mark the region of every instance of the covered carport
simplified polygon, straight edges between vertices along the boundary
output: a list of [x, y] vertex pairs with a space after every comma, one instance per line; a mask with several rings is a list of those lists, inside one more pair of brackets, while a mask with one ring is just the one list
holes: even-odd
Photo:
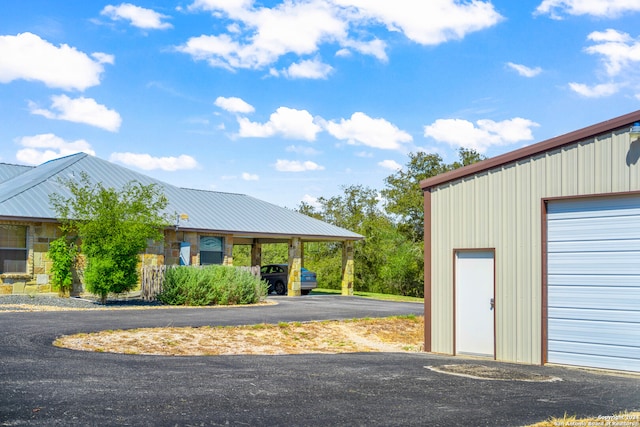
[[329, 236], [256, 236], [252, 237], [234, 236], [230, 245], [228, 243], [230, 260], [225, 255], [225, 263], [229, 265], [233, 264], [233, 245], [251, 245], [251, 266], [262, 266], [262, 244], [288, 244], [288, 296], [301, 296], [301, 269], [304, 265], [304, 242], [317, 242], [340, 241], [342, 248], [341, 287], [341, 295], [353, 295], [354, 271], [354, 245], [357, 240], [362, 240], [363, 236], [339, 239]]

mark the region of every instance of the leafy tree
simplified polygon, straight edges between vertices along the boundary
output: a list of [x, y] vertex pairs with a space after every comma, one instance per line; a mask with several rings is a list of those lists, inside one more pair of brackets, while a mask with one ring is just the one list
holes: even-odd
[[485, 156], [472, 149], [460, 148], [458, 152], [459, 160], [451, 164], [449, 167], [451, 170], [470, 165], [486, 159]]
[[390, 213], [395, 215], [400, 228], [405, 235], [414, 242], [422, 241], [423, 237], [424, 209], [422, 192], [419, 184], [421, 180], [432, 177], [448, 170], [440, 155], [419, 152], [409, 154], [409, 161], [404, 168], [389, 176], [385, 180], [386, 187], [380, 192], [386, 201], [386, 210]]
[[[438, 154], [410, 153], [406, 167], [385, 179], [386, 188], [380, 193], [373, 189], [359, 185], [343, 187], [343, 194], [329, 198], [319, 198], [317, 208], [306, 203], [301, 204], [297, 211], [364, 235], [366, 240], [356, 243], [354, 257], [356, 266], [354, 286], [356, 290], [419, 296], [423, 296], [424, 243], [423, 238], [424, 207], [420, 181], [437, 175], [485, 159], [479, 153], [469, 149], [459, 149], [459, 160], [447, 165]], [[312, 250], [305, 250], [305, 261], [307, 268], [317, 271], [319, 282], [325, 287], [340, 288], [341, 247], [335, 243], [315, 243]], [[381, 195], [385, 201], [384, 207], [380, 202]]]
[[401, 231], [410, 239], [415, 242], [422, 242], [424, 238], [424, 213], [423, 196], [420, 183], [423, 180], [451, 170], [477, 162], [486, 158], [473, 150], [461, 148], [458, 152], [459, 160], [451, 164], [444, 163], [440, 155], [421, 152], [409, 154], [409, 161], [404, 168], [389, 176], [385, 180], [386, 187], [380, 192], [386, 201], [386, 210], [395, 216]]
[[[262, 244], [261, 261], [262, 265], [286, 263], [288, 262], [288, 244], [284, 243], [277, 243], [273, 244]], [[233, 266], [251, 266], [251, 245], [234, 245], [233, 252]]]
[[54, 289], [57, 289], [61, 295], [65, 295], [71, 291], [73, 283], [73, 268], [76, 260], [77, 252], [77, 246], [65, 236], [63, 236], [49, 243], [48, 257], [52, 262], [52, 281]]
[[163, 239], [162, 229], [169, 224], [169, 219], [161, 214], [167, 205], [167, 200], [160, 188], [153, 184], [145, 186], [136, 181], [129, 182], [120, 189], [106, 188], [100, 183], [92, 183], [86, 174], [82, 174], [79, 180], [70, 179], [62, 181], [71, 194], [67, 199], [59, 194], [51, 195], [50, 200], [61, 222], [61, 229], [65, 233], [75, 232], [81, 240], [80, 250], [86, 257], [86, 268], [84, 274], [85, 283], [89, 291], [100, 296], [104, 304], [109, 293], [121, 293], [133, 289], [138, 282], [138, 270], [139, 254], [144, 251], [150, 239]]
[[[361, 291], [392, 292], [393, 284], [397, 282], [396, 277], [386, 281], [382, 280], [382, 271], [388, 255], [395, 250], [389, 242], [389, 235], [398, 236], [396, 226], [381, 208], [378, 191], [361, 185], [343, 187], [343, 195], [318, 199], [319, 207], [315, 208], [307, 204], [303, 204], [298, 211], [366, 236], [364, 240], [355, 243], [354, 260], [356, 265], [354, 289]], [[305, 264], [307, 268], [316, 271], [319, 281], [323, 287], [339, 288], [341, 284], [341, 245], [334, 242], [315, 243], [305, 250]], [[399, 235], [400, 239], [404, 239], [403, 235]]]

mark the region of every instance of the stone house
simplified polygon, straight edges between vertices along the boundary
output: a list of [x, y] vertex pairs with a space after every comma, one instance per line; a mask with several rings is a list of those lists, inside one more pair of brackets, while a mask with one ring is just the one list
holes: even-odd
[[[324, 241], [337, 241], [343, 243], [343, 294], [353, 293], [353, 244], [364, 237], [350, 231], [246, 195], [180, 188], [84, 153], [80, 153], [56, 159], [35, 167], [7, 164], [0, 164], [0, 294], [52, 292], [50, 281], [51, 263], [47, 256], [49, 243], [60, 236], [56, 214], [49, 202], [49, 194], [58, 193], [67, 198], [70, 194], [60, 180], [72, 179], [86, 173], [93, 182], [100, 182], [106, 188], [120, 188], [128, 182], [137, 181], [143, 185], [158, 184], [170, 201], [165, 212], [176, 222], [164, 230], [164, 241], [151, 244], [141, 256], [142, 265], [178, 265], [233, 264], [233, 249], [235, 245], [251, 245], [252, 265], [261, 265], [261, 245], [267, 243], [287, 243], [289, 247], [289, 295], [300, 295], [300, 270], [303, 262], [305, 242]], [[81, 292], [82, 288], [74, 288], [75, 292]]]

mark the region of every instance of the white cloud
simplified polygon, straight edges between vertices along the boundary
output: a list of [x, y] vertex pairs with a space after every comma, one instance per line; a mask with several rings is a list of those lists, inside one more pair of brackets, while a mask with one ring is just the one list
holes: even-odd
[[617, 17], [625, 13], [640, 11], [640, 2], [633, 0], [543, 0], [541, 4], [536, 9], [536, 13], [541, 14], [547, 14], [554, 19], [562, 19], [562, 14], [575, 15], [589, 15], [598, 17], [613, 18]]
[[596, 43], [596, 44], [585, 49], [586, 53], [600, 55], [608, 75], [613, 76], [617, 75], [625, 68], [634, 63], [640, 62], [640, 42], [633, 39], [628, 33], [622, 33], [612, 29], [609, 29], [603, 32], [593, 32], [588, 35], [588, 39]]
[[227, 111], [235, 113], [251, 113], [255, 111], [254, 107], [246, 102], [240, 98], [236, 97], [228, 97], [230, 98], [223, 97], [219, 97], [215, 100], [214, 104], [219, 107]]
[[570, 89], [579, 94], [585, 97], [591, 98], [595, 98], [606, 97], [612, 95], [620, 91], [620, 85], [613, 83], [597, 84], [599, 85], [589, 86], [584, 84], [576, 83], [569, 83]]
[[531, 68], [524, 65], [518, 64], [511, 62], [507, 62], [507, 66], [518, 72], [519, 75], [530, 78], [538, 75], [543, 71], [540, 67]]
[[41, 115], [50, 119], [64, 120], [92, 125], [113, 132], [118, 131], [122, 121], [121, 116], [114, 110], [110, 110], [103, 105], [97, 103], [94, 99], [81, 97], [72, 99], [65, 95], [51, 96], [52, 104], [50, 109], [40, 109], [34, 103], [30, 103], [30, 109], [32, 114]]
[[115, 62], [115, 56], [110, 54], [108, 54], [101, 52], [95, 52], [90, 55], [101, 64], [108, 64], [113, 65]]
[[329, 122], [325, 125], [328, 132], [337, 139], [344, 140], [353, 145], [363, 145], [380, 149], [397, 149], [401, 148], [401, 144], [413, 141], [412, 136], [406, 132], [399, 129], [394, 125], [386, 120], [381, 118], [372, 118], [361, 112], [357, 112], [352, 115], [350, 119], [341, 119], [339, 123], [333, 122]]
[[602, 83], [590, 85], [573, 82], [568, 84], [570, 89], [584, 97], [593, 98], [601, 98], [616, 94], [625, 86], [637, 87], [640, 83], [637, 79], [636, 69], [640, 62], [640, 40], [635, 39], [626, 33], [611, 29], [589, 33], [587, 39], [595, 44], [584, 49], [586, 53], [599, 56], [609, 80]]
[[259, 175], [255, 174], [252, 174], [245, 172], [243, 173], [242, 174], [242, 179], [246, 181], [258, 181], [259, 179]]
[[240, 126], [238, 136], [243, 137], [269, 137], [277, 134], [290, 139], [300, 139], [310, 141], [316, 140], [316, 134], [322, 130], [314, 121], [313, 117], [307, 110], [298, 110], [285, 107], [279, 107], [276, 112], [272, 113], [268, 122], [263, 124], [249, 121], [249, 119], [242, 117], [237, 118]]
[[595, 31], [591, 33], [586, 38], [595, 42], [614, 42], [625, 43], [631, 41], [632, 39], [629, 34], [619, 32], [613, 29], [609, 29], [599, 32], [600, 31]]
[[299, 154], [301, 154], [307, 156], [315, 156], [321, 154], [321, 152], [311, 147], [307, 146], [300, 146], [290, 145], [292, 146], [287, 146], [285, 149], [286, 152], [293, 152]]
[[80, 152], [84, 152], [91, 155], [95, 155], [95, 152], [87, 141], [82, 139], [69, 142], [51, 133], [49, 133], [19, 138], [17, 141], [23, 148], [17, 151], [16, 155], [16, 159], [20, 162], [31, 165], [38, 165], [48, 161], [54, 159]]
[[275, 166], [275, 170], [282, 172], [296, 172], [313, 171], [317, 171], [324, 170], [324, 167], [315, 163], [311, 161], [294, 161], [277, 159]]
[[365, 22], [372, 20], [382, 23], [391, 31], [400, 31], [408, 38], [417, 43], [427, 45], [436, 45], [451, 40], [461, 39], [470, 33], [494, 26], [503, 19], [491, 3], [478, 0], [464, 3], [456, 0], [433, 0], [416, 2], [415, 0], [396, 0], [392, 2], [383, 0], [334, 0], [335, 3], [345, 7], [355, 7], [357, 11], [353, 19], [359, 19]]
[[73, 47], [63, 44], [58, 47], [42, 39], [36, 35], [28, 32], [12, 36], [0, 36], [0, 83], [8, 83], [14, 80], [23, 79], [29, 81], [39, 81], [50, 87], [68, 90], [78, 90], [82, 91], [89, 87], [100, 85], [100, 77], [104, 70], [102, 63], [114, 64], [113, 56], [101, 53], [95, 53], [91, 55], [94, 59]]
[[118, 162], [129, 166], [133, 166], [143, 170], [154, 170], [158, 169], [166, 171], [173, 171], [189, 169], [195, 169], [198, 165], [197, 161], [192, 157], [188, 155], [181, 155], [177, 157], [153, 157], [148, 154], [142, 154], [126, 152], [113, 152], [110, 157], [110, 161], [114, 162]]
[[333, 70], [333, 67], [317, 59], [311, 60], [304, 60], [300, 62], [292, 64], [287, 69], [283, 71], [283, 75], [291, 79], [296, 79], [300, 78], [307, 79], [326, 79]]
[[244, 28], [246, 33], [231, 32], [227, 34], [194, 37], [189, 39], [184, 45], [176, 47], [178, 51], [190, 54], [195, 60], [205, 60], [212, 66], [230, 68], [263, 68], [273, 63], [286, 54], [307, 55], [317, 52], [320, 44], [346, 38], [348, 24], [335, 15], [335, 9], [329, 2], [316, 0], [310, 1], [288, 1], [271, 8], [264, 7], [252, 8], [252, 2], [234, 1], [196, 1], [190, 6], [190, 10], [206, 10], [225, 15], [241, 24], [233, 29]]
[[386, 160], [379, 162], [378, 165], [386, 169], [388, 169], [396, 171], [402, 169], [402, 165], [397, 162], [393, 160]]
[[[383, 62], [387, 62], [388, 58], [386, 51], [387, 44], [384, 41], [377, 39], [369, 41], [345, 40], [342, 44], [344, 46], [366, 55], [371, 55]], [[336, 56], [349, 56], [351, 53], [349, 49], [344, 48], [336, 52]]]
[[150, 9], [143, 8], [129, 3], [123, 3], [118, 6], [109, 5], [105, 6], [101, 12], [101, 15], [107, 16], [113, 20], [128, 20], [134, 26], [143, 29], [165, 29], [172, 28], [172, 24], [163, 21], [163, 19], [169, 18], [169, 16], [161, 14]]
[[523, 141], [529, 141], [533, 139], [532, 128], [540, 125], [530, 120], [521, 118], [515, 118], [498, 122], [491, 120], [478, 120], [475, 124], [466, 120], [458, 119], [439, 119], [424, 128], [424, 136], [432, 138], [439, 142], [443, 142], [457, 148], [461, 147], [473, 149], [483, 154], [489, 147], [507, 145]]
[[362, 151], [354, 153], [356, 157], [366, 158], [370, 158], [374, 157], [373, 153], [365, 151]]
[[318, 198], [310, 195], [309, 194], [305, 194], [302, 198], [302, 202], [306, 203], [314, 208], [318, 209], [322, 207], [320, 203], [318, 202]]
[[253, 4], [254, 0], [195, 0], [188, 8], [189, 10], [194, 11], [198, 10], [215, 11], [219, 10], [222, 11], [226, 11], [229, 15], [234, 16], [248, 8]]
[[[387, 62], [386, 42], [372, 35], [373, 30], [382, 25], [390, 32], [400, 32], [414, 42], [427, 45], [435, 45], [451, 40], [461, 39], [470, 33], [494, 26], [503, 19], [489, 1], [475, 0], [463, 3], [458, 0], [432, 0], [420, 2], [413, 0], [398, 0], [391, 2], [380, 0], [293, 0], [283, 1], [272, 7], [267, 7], [250, 0], [196, 0], [187, 8], [192, 11], [209, 11], [217, 18], [225, 18], [233, 21], [227, 28], [227, 32], [213, 35], [202, 35], [191, 38], [175, 49], [192, 56], [196, 60], [203, 60], [213, 67], [262, 69], [267, 68], [289, 54], [301, 57], [316, 54], [322, 44], [338, 44], [337, 56], [345, 56], [355, 51]], [[273, 76], [279, 74], [273, 67], [270, 72]], [[295, 68], [284, 75], [299, 72]], [[327, 75], [316, 70], [315, 75]]]

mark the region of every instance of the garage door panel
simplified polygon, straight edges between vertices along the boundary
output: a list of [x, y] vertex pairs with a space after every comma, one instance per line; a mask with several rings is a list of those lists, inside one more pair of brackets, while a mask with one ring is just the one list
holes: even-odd
[[640, 196], [584, 199], [549, 202], [547, 212], [547, 357], [549, 362], [614, 369], [628, 370], [640, 372]]
[[640, 341], [640, 324], [615, 322], [603, 322], [563, 319], [554, 319], [549, 321], [549, 329], [554, 331], [553, 336], [549, 337], [549, 342], [560, 342], [618, 346], [624, 351], [624, 348], [635, 349], [633, 354], [627, 355], [635, 357], [638, 350], [638, 344]]
[[[615, 291], [614, 287], [626, 288], [625, 291], [632, 291], [638, 288], [638, 277], [635, 275], [586, 275], [579, 274], [565, 275], [557, 275], [549, 275], [548, 284], [555, 286], [580, 286], [586, 288], [602, 286], [607, 286], [607, 289]], [[584, 289], [576, 290], [577, 291], [581, 291]]]
[[640, 288], [636, 287], [598, 286], [559, 286], [549, 286], [548, 297], [549, 301], [553, 301], [554, 307], [549, 306], [549, 309], [563, 307], [558, 305], [560, 301], [566, 301], [565, 306], [570, 306], [575, 308], [586, 309], [600, 310], [605, 307], [610, 307], [615, 306], [618, 310], [629, 311], [637, 310], [640, 305]]
[[620, 357], [606, 356], [600, 356], [596, 355], [562, 352], [555, 352], [549, 351], [549, 360], [554, 363], [606, 369], [610, 369], [632, 371], [639, 371], [640, 360]]
[[548, 312], [550, 317], [557, 319], [590, 320], [597, 322], [619, 322], [624, 324], [629, 323], [637, 323], [640, 327], [640, 311], [634, 310], [610, 310], [602, 309], [602, 304], [598, 307], [587, 308], [583, 307], [577, 307], [577, 304], [570, 308], [558, 307], [549, 307]]
[[587, 355], [602, 357], [620, 358], [624, 358], [630, 361], [636, 360], [636, 363], [640, 363], [640, 347], [630, 347], [616, 346], [601, 344], [590, 344], [586, 345], [582, 343], [570, 342], [558, 342], [554, 341], [549, 343], [549, 352], [563, 353], [567, 353]]
[[605, 240], [610, 239], [611, 234], [623, 228], [627, 228], [627, 234], [624, 236], [629, 239], [640, 239], [640, 230], [633, 228], [637, 223], [637, 218], [632, 216], [613, 216], [611, 217], [568, 219], [561, 220], [554, 217], [554, 221], [549, 223], [549, 230], [554, 236], [554, 241], [561, 240], [573, 240], [576, 233], [580, 233], [581, 240]]
[[621, 198], [604, 198], [562, 201], [556, 202], [549, 204], [547, 211], [550, 214], [559, 219], [572, 218], [592, 218], [618, 216], [625, 215], [640, 216], [640, 206], [636, 197], [623, 197]]
[[[620, 251], [621, 238], [618, 240], [596, 240], [564, 241], [548, 242], [548, 253], [568, 253], [603, 252]], [[640, 239], [625, 239], [624, 242], [625, 251], [640, 253]]]
[[577, 253], [559, 253], [549, 254], [548, 268], [549, 274], [579, 274], [583, 275], [596, 274], [627, 275], [640, 275], [640, 252], [599, 252]]

